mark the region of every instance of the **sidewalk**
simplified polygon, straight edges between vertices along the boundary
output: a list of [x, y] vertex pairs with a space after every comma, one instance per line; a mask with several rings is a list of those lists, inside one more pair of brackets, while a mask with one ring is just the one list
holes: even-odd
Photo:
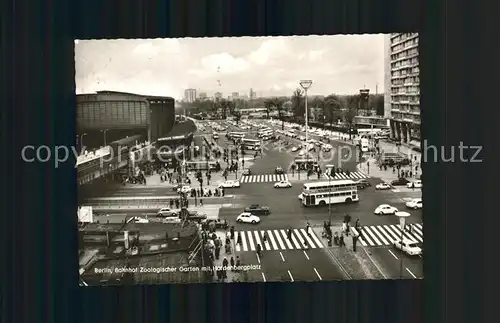
[[[224, 258], [226, 258], [229, 266], [231, 265], [230, 260], [232, 256], [236, 264], [236, 259], [237, 255], [235, 253], [234, 243], [235, 242], [231, 241], [231, 252], [226, 254], [225, 249], [226, 231], [222, 230], [218, 230], [214, 233], [222, 240], [223, 245], [220, 251], [220, 255], [219, 259], [214, 259], [214, 266], [222, 266]], [[236, 282], [241, 281], [240, 273], [235, 271], [227, 270], [227, 278], [223, 282]], [[215, 281], [218, 281], [216, 276], [214, 276]]]
[[[355, 253], [353, 250], [352, 235], [344, 236], [345, 247], [335, 246], [332, 241], [332, 247], [328, 247], [327, 239], [322, 237], [323, 227], [312, 227], [313, 231], [317, 236], [321, 238], [325, 248], [332, 258], [336, 260], [340, 265], [349, 275], [351, 279], [385, 279], [385, 276], [373, 261], [369, 255], [359, 242], [357, 244], [357, 249]], [[342, 228], [341, 226], [332, 226], [332, 233], [341, 232]]]

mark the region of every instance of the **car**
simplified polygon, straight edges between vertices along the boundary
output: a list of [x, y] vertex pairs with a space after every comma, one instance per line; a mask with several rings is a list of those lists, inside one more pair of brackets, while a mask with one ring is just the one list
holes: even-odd
[[372, 185], [365, 179], [361, 179], [356, 182], [356, 184], [358, 189], [363, 189], [367, 187], [369, 187]]
[[175, 210], [168, 208], [161, 208], [157, 213], [157, 217], [177, 217], [179, 212], [177, 211], [179, 210]]
[[249, 212], [255, 215], [268, 215], [270, 214], [270, 210], [269, 207], [265, 206], [257, 205], [259, 204], [255, 204], [249, 206], [244, 209], [245, 212]]
[[213, 224], [215, 229], [227, 229], [229, 226], [227, 222], [227, 221], [219, 219], [205, 219], [201, 221], [201, 224], [205, 224], [212, 225], [213, 222]]
[[298, 195], [298, 199], [301, 200], [303, 199], [303, 194], [302, 193]]
[[129, 221], [133, 223], [149, 223], [149, 220], [148, 219], [135, 216], [136, 217], [132, 217]]
[[419, 256], [422, 254], [422, 250], [418, 243], [414, 241], [406, 239], [403, 239], [401, 243], [401, 239], [397, 239], [399, 240], [393, 242], [393, 245], [395, 248], [400, 250], [408, 255], [413, 256]]
[[407, 183], [407, 187], [410, 188], [422, 188], [422, 181], [420, 180], [414, 180], [414, 181]]
[[399, 211], [398, 210], [398, 209], [387, 204], [383, 204], [381, 205], [380, 205], [375, 209], [374, 214], [379, 215], [385, 215], [394, 214]]
[[192, 188], [188, 185], [184, 185], [180, 187], [177, 190], [178, 193], [181, 193], [186, 194], [190, 192], [191, 192]]
[[240, 182], [236, 180], [229, 180], [224, 182], [220, 184], [219, 183], [219, 188], [239, 188], [240, 186]]
[[406, 207], [412, 209], [421, 209], [423, 207], [422, 200], [421, 198], [415, 198], [405, 203]]
[[298, 151], [299, 149], [299, 147], [293, 147], [291, 151], [294, 152]]
[[384, 182], [384, 183], [377, 184], [376, 187], [375, 185], [376, 190], [386, 190], [391, 189], [391, 186], [388, 184]]
[[251, 175], [251, 170], [247, 168], [243, 170], [243, 175], [246, 176]]
[[286, 181], [281, 181], [274, 184], [274, 188], [291, 188], [292, 186], [292, 184], [288, 181], [284, 180]]
[[188, 210], [187, 217], [188, 220], [191, 220], [200, 222], [207, 219], [207, 214], [194, 210]]
[[284, 171], [282, 167], [278, 166], [275, 168], [275, 174], [284, 174]]
[[243, 212], [237, 217], [236, 222], [241, 223], [248, 223], [255, 224], [260, 223], [260, 218], [257, 216], [249, 212]]
[[391, 183], [392, 186], [404, 186], [408, 184], [410, 182], [405, 178], [400, 177], [400, 178], [396, 179], [398, 180], [393, 180]]

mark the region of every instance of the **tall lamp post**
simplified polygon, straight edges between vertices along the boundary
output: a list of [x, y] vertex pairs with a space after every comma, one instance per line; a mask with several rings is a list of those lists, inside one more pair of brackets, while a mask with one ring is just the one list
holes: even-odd
[[84, 133], [80, 135], [80, 145], [81, 153], [85, 153], [84, 152], [83, 137], [88, 134], [86, 133]]
[[312, 84], [312, 80], [301, 80], [299, 83], [302, 88], [304, 89], [305, 93], [305, 128], [306, 154], [306, 165], [308, 162], [309, 156], [309, 152], [308, 131], [308, 98], [307, 93]]
[[[402, 247], [402, 245], [404, 238], [404, 233], [406, 218], [410, 217], [410, 213], [406, 212], [400, 211], [395, 214], [399, 219], [401, 232], [400, 243]], [[400, 277], [402, 280], [403, 276], [403, 257], [400, 257]]]
[[107, 143], [106, 136], [106, 132], [110, 129], [104, 129], [103, 131], [102, 129], [103, 135], [104, 147], [106, 147]]

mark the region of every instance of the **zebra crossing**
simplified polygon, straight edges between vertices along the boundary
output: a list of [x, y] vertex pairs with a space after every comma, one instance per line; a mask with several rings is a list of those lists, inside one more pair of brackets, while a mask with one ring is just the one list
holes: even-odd
[[[319, 238], [315, 234], [311, 229], [310, 236], [307, 234], [305, 229], [292, 229], [291, 239], [288, 239], [287, 230], [283, 229], [275, 229], [273, 230], [263, 230], [241, 231], [235, 232], [235, 242], [238, 241], [238, 237], [241, 236], [241, 244], [236, 244], [235, 248], [236, 252], [245, 251], [256, 251], [256, 247], [259, 243], [263, 250], [300, 250], [304, 249], [305, 241], [310, 249], [323, 248], [325, 247]], [[267, 233], [267, 241], [264, 242], [264, 233]]]
[[240, 183], [262, 183], [273, 182], [273, 183], [281, 181], [287, 181], [289, 177], [285, 174], [268, 174], [266, 175], [250, 175], [242, 176], [240, 180]]
[[[364, 246], [370, 246], [368, 247], [379, 246], [388, 246], [393, 244], [393, 242], [399, 240], [401, 237], [401, 230], [399, 225], [377, 225], [375, 226], [365, 226], [361, 228], [361, 233], [360, 237], [358, 241]], [[423, 243], [423, 224], [412, 224], [411, 233], [406, 229], [403, 234], [405, 238], [418, 243]], [[359, 234], [358, 230], [351, 226], [351, 230], [355, 235]]]
[[351, 179], [357, 180], [362, 179], [368, 178], [371, 177], [361, 172], [350, 172], [349, 175], [346, 173], [337, 173], [336, 172], [335, 177], [333, 177], [326, 173], [323, 173], [324, 177], [328, 179], [334, 180]]

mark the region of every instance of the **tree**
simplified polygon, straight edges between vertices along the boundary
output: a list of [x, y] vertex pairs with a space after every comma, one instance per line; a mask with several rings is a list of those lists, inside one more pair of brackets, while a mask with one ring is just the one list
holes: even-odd
[[325, 122], [325, 118], [324, 109], [325, 103], [323, 99], [318, 97], [315, 97], [312, 101], [310, 105], [310, 107], [316, 121], [321, 120], [323, 123], [323, 127]]
[[325, 122], [327, 122], [331, 125], [336, 121], [341, 118], [342, 115], [343, 103], [340, 97], [334, 94], [330, 94], [332, 95], [328, 95], [324, 100], [324, 104], [323, 107], [324, 111], [323, 114], [325, 117]]
[[346, 98], [346, 106], [343, 115], [345, 121], [348, 126], [349, 132], [349, 139], [353, 138], [352, 137], [351, 129], [353, 128], [354, 121], [354, 117], [357, 116], [358, 111], [359, 97], [358, 95], [351, 95]]
[[266, 110], [266, 115], [267, 119], [269, 119], [269, 115], [271, 111], [271, 106], [272, 108], [273, 103], [272, 99], [266, 99], [264, 102], [264, 107]]
[[375, 95], [370, 95], [370, 103], [369, 101], [371, 111], [375, 111], [377, 116], [383, 116], [384, 114], [384, 96], [381, 94], [377, 94]]
[[281, 126], [281, 130], [284, 130], [284, 119], [285, 115], [284, 106], [284, 100], [281, 98], [275, 98], [273, 101], [273, 103], [278, 113], [278, 119], [281, 120], [282, 124]]
[[297, 119], [302, 119], [304, 118], [305, 110], [305, 103], [303, 95], [303, 91], [300, 89], [296, 89], [293, 94], [292, 97], [292, 106], [293, 116]]

